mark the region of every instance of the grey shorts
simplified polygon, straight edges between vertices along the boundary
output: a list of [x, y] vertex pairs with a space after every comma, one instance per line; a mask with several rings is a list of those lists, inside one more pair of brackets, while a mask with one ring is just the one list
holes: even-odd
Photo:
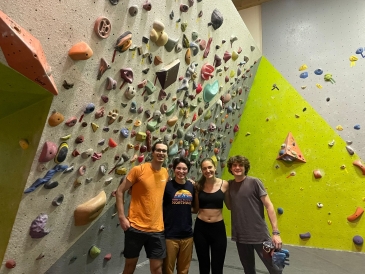
[[144, 246], [147, 258], [152, 259], [164, 259], [166, 256], [166, 244], [165, 239], [164, 232], [146, 232], [138, 230], [132, 227], [125, 231], [125, 237], [124, 258], [135, 258], [139, 257], [140, 251]]

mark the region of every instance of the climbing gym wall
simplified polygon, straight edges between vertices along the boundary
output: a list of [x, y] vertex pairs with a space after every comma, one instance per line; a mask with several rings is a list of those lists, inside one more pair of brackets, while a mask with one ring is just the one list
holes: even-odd
[[[356, 154], [352, 155], [346, 150], [347, 144], [337, 133], [295, 89], [273, 66], [266, 58], [262, 57], [240, 124], [240, 132], [230, 151], [230, 156], [239, 154], [244, 155], [250, 160], [251, 166], [249, 174], [262, 180], [277, 211], [278, 223], [284, 243], [296, 245], [354, 251], [362, 251], [362, 245], [355, 244], [353, 240], [358, 244], [364, 234], [365, 221], [357, 216], [361, 214], [365, 196], [364, 183], [364, 176], [361, 169], [353, 165], [353, 161], [360, 160]], [[233, 177], [226, 170], [222, 176], [227, 179]]]
[[[5, 250], [0, 273], [36, 273], [120, 273], [123, 267], [123, 232], [116, 217], [114, 191], [131, 167], [150, 159], [151, 144], [161, 137], [169, 146], [169, 161], [180, 155], [188, 156], [193, 163], [192, 178], [199, 178], [199, 158], [212, 157], [217, 164], [219, 173], [224, 169], [226, 157], [240, 130], [239, 124], [262, 54], [231, 2], [207, 1], [148, 1], [144, 0], [129, 2], [115, 0], [88, 2], [60, 1], [56, 3], [42, 0], [36, 3], [16, 3], [6, 0], [0, 3], [3, 40], [1, 62], [22, 73], [29, 81], [45, 88], [54, 101], [46, 109], [31, 105], [38, 110], [27, 114], [29, 123], [37, 112], [43, 113], [43, 132], [39, 141], [29, 141], [28, 149], [20, 147], [19, 140], [29, 138], [25, 132], [5, 141], [18, 148], [8, 161], [15, 161], [28, 151], [37, 151], [29, 169], [19, 167], [26, 178], [16, 180], [18, 200], [8, 220], [15, 219], [11, 234], [5, 241], [9, 244], [0, 246]], [[17, 63], [13, 60], [23, 60], [26, 69]], [[0, 195], [11, 195], [10, 190], [6, 189]], [[147, 260], [141, 252], [141, 262]]]

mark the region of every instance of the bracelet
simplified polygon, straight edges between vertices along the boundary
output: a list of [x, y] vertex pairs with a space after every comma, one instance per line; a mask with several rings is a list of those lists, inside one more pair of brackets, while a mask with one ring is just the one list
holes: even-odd
[[274, 231], [273, 230], [272, 235], [280, 235], [280, 231]]

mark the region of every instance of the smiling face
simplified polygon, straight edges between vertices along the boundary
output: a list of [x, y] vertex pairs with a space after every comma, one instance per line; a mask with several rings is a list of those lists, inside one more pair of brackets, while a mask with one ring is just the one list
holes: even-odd
[[208, 160], [206, 160], [201, 163], [201, 169], [202, 173], [206, 179], [213, 178], [215, 177], [215, 173], [216, 169], [212, 161]]
[[243, 164], [236, 162], [235, 161], [232, 165], [231, 169], [230, 170], [234, 176], [245, 176], [245, 168]]
[[188, 168], [186, 164], [182, 162], [180, 162], [176, 167], [174, 170], [175, 179], [180, 180], [185, 180], [185, 178], [188, 172]]
[[166, 145], [162, 143], [157, 143], [154, 150], [152, 153], [153, 161], [157, 162], [158, 163], [162, 163], [164, 162], [167, 155], [167, 145]]

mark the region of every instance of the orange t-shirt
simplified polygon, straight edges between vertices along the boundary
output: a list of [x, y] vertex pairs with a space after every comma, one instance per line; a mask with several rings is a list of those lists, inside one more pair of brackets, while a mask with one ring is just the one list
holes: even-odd
[[164, 230], [163, 215], [162, 207], [163, 201], [164, 190], [169, 177], [166, 168], [162, 168], [158, 171], [152, 169], [151, 163], [145, 163], [132, 168], [127, 176], [127, 180], [131, 182], [132, 184], [131, 200], [129, 210], [128, 218], [132, 227], [139, 230], [149, 232], [160, 232]]

